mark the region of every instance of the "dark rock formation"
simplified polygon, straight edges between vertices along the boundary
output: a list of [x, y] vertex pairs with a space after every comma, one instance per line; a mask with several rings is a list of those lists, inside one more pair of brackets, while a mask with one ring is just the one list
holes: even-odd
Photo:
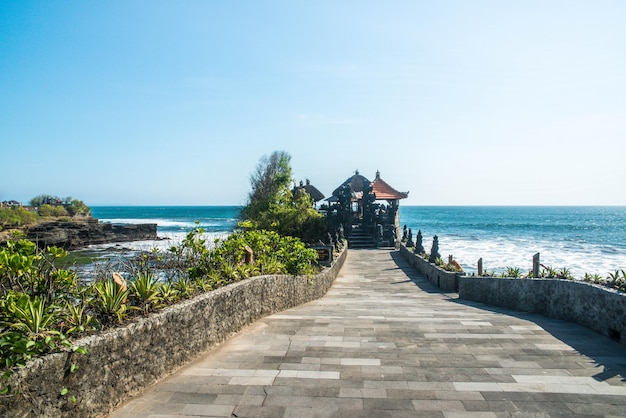
[[77, 221], [67, 222], [57, 221], [38, 224], [25, 230], [26, 238], [34, 242], [41, 248], [48, 246], [55, 246], [67, 249], [75, 249], [94, 244], [100, 244], [116, 242], [126, 242], [142, 240], [157, 240], [157, 224], [132, 224], [116, 225], [108, 223], [102, 223], [95, 219], [91, 219], [87, 221]]

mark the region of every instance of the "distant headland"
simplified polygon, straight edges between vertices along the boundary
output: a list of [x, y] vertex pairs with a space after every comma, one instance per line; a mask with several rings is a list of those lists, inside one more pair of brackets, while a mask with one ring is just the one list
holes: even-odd
[[15, 238], [25, 238], [36, 243], [38, 247], [55, 246], [66, 249], [75, 249], [97, 244], [157, 239], [157, 224], [153, 223], [139, 224], [122, 224], [118, 225], [100, 222], [91, 216], [91, 209], [81, 201], [70, 197], [63, 199], [54, 196], [43, 195], [33, 198], [28, 206], [13, 200], [0, 202], [0, 244]]

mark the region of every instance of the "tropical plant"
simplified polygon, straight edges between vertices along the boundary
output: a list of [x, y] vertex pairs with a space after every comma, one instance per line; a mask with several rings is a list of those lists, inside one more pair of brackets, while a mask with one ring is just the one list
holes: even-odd
[[207, 292], [213, 289], [212, 281], [206, 277], [202, 278], [196, 278], [193, 283], [193, 285], [198, 291], [203, 292]]
[[255, 220], [263, 213], [269, 211], [271, 205], [284, 201], [290, 189], [290, 185], [292, 181], [292, 170], [290, 164], [291, 157], [286, 151], [275, 151], [269, 156], [262, 157], [257, 166], [255, 171], [250, 177], [250, 181], [252, 189], [249, 194], [247, 204], [242, 210], [241, 215], [243, 219]]
[[66, 313], [67, 329], [65, 332], [68, 335], [89, 331], [95, 329], [96, 323], [95, 319], [90, 315], [88, 313], [88, 304], [84, 301], [75, 304], [75, 303], [68, 301], [66, 304], [65, 315]]
[[160, 285], [154, 274], [148, 273], [142, 273], [140, 272], [135, 279], [130, 282], [130, 294], [136, 305], [146, 313], [157, 306], [159, 302], [159, 289]]
[[0, 296], [12, 290], [44, 298], [49, 302], [54, 298], [65, 297], [71, 297], [78, 284], [78, 279], [74, 273], [68, 270], [58, 269], [54, 263], [58, 259], [67, 256], [67, 251], [56, 247], [48, 247], [46, 251], [39, 251], [34, 243], [28, 240], [22, 239], [16, 241], [8, 241], [5, 248], [0, 248]]
[[159, 299], [165, 303], [171, 303], [177, 301], [179, 298], [179, 293], [178, 291], [171, 282], [165, 282], [160, 285], [158, 289]]
[[37, 210], [38, 215], [42, 217], [55, 217], [68, 216], [69, 214], [66, 209], [62, 206], [55, 206], [48, 204], [44, 204], [39, 206]]
[[597, 274], [595, 274], [585, 273], [584, 277], [584, 281], [596, 284], [599, 284], [603, 282], [604, 280], [601, 275]]
[[259, 265], [262, 274], [282, 274], [286, 273], [285, 266], [278, 260], [274, 257], [270, 256], [265, 258]]
[[563, 268], [557, 271], [557, 276], [559, 279], [570, 280], [575, 280], [575, 279], [570, 270], [571, 269], [565, 268]]
[[3, 316], [2, 322], [6, 327], [20, 332], [28, 336], [38, 336], [50, 330], [61, 319], [58, 308], [53, 305], [47, 305], [45, 300], [37, 296], [32, 297], [28, 294], [11, 292], [0, 302], [2, 308]]
[[214, 270], [210, 272], [209, 272], [205, 278], [204, 277], [204, 281], [208, 284], [206, 285], [209, 286], [213, 289], [220, 287], [228, 283], [218, 270]]
[[510, 267], [506, 267], [506, 271], [502, 273], [502, 277], [519, 278], [522, 276], [521, 269], [517, 268]]
[[[3, 367], [23, 366], [31, 358], [55, 349], [71, 346], [66, 338], [58, 329], [58, 324], [61, 318], [57, 307], [46, 303], [44, 299], [17, 292], [11, 292], [0, 300], [1, 323], [5, 330], [0, 335], [0, 361]], [[3, 389], [10, 390], [10, 387]]]
[[621, 291], [626, 291], [626, 270], [615, 270], [615, 273], [609, 273], [606, 279], [606, 283], [609, 287], [617, 289]]
[[224, 262], [219, 268], [219, 270], [224, 278], [228, 281], [239, 281], [241, 278], [237, 269], [235, 265], [231, 263], [227, 262]]
[[177, 291], [181, 298], [185, 299], [189, 298], [195, 294], [196, 288], [193, 281], [186, 277], [183, 277], [174, 283], [174, 289]]
[[549, 278], [555, 278], [559, 277], [559, 273], [557, 269], [555, 269], [550, 266], [544, 266], [542, 265], [543, 268], [542, 273], [542, 277]]
[[96, 294], [93, 303], [101, 323], [105, 324], [109, 324], [116, 320], [121, 323], [128, 315], [129, 307], [127, 301], [129, 294], [129, 290], [117, 285], [112, 279], [95, 283], [94, 287]]

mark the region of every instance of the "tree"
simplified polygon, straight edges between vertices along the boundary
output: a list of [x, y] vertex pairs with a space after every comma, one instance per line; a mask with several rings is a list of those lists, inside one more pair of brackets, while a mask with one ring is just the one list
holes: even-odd
[[78, 199], [67, 198], [71, 200], [66, 200], [65, 208], [70, 216], [74, 216], [79, 215], [89, 216], [92, 210], [82, 201]]
[[[40, 195], [30, 199], [30, 205], [37, 208], [40, 215], [43, 216], [72, 216], [79, 215], [90, 216], [91, 209], [82, 201], [78, 199], [74, 199], [71, 197], [66, 197], [65, 200], [55, 196], [47, 195]], [[52, 206], [57, 208], [56, 212], [47, 206]]]
[[325, 217], [314, 209], [311, 197], [302, 189], [298, 189], [294, 195], [290, 188], [292, 182], [290, 160], [290, 155], [283, 151], [276, 151], [268, 157], [266, 156], [261, 159], [255, 171], [250, 178], [252, 189], [249, 195], [247, 204], [241, 212], [241, 217], [247, 222], [243, 223], [247, 228], [274, 231], [283, 236], [297, 237], [306, 242], [315, 242], [323, 238], [326, 232], [326, 224]]
[[290, 191], [289, 187], [291, 182], [292, 172], [290, 164], [291, 157], [286, 151], [274, 151], [271, 155], [262, 157], [256, 168], [255, 172], [250, 176], [251, 190], [248, 196], [248, 201], [246, 206], [242, 210], [241, 215], [243, 219], [254, 220], [259, 217], [260, 214], [269, 210], [272, 204], [279, 204], [289, 198]]

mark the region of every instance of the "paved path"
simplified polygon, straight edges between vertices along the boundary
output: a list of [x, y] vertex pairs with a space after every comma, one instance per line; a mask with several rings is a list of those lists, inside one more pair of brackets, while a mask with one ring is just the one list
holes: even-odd
[[324, 298], [265, 318], [177, 373], [161, 381], [109, 416], [114, 417], [163, 417], [194, 416], [245, 417], [401, 417], [414, 416], [457, 417], [562, 416], [626, 416], [626, 348], [579, 326], [538, 316], [466, 302], [440, 292], [411, 269], [397, 253], [381, 250], [352, 250], [334, 285]]

